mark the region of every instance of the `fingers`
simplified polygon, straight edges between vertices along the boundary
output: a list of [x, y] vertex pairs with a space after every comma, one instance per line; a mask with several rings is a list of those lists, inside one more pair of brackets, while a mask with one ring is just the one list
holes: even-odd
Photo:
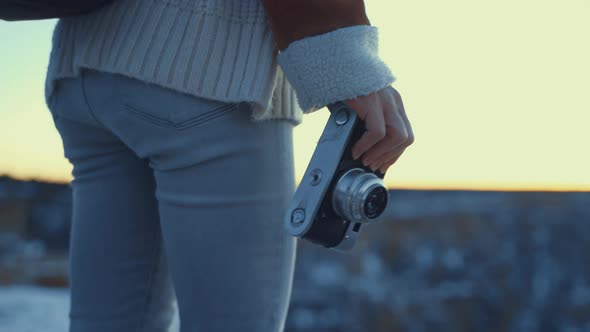
[[405, 127], [408, 131], [408, 140], [409, 142], [408, 146], [414, 143], [414, 135], [413, 130], [406, 113], [405, 111], [405, 107], [402, 100], [401, 96], [397, 90], [390, 86], [391, 89], [395, 100], [396, 100], [396, 105], [399, 107], [402, 118], [406, 124], [406, 127]]
[[389, 86], [375, 93], [346, 101], [356, 112], [358, 117], [364, 121], [366, 130], [354, 146], [352, 150], [352, 156], [355, 160], [362, 156], [363, 165], [370, 167], [374, 172], [378, 169], [384, 174], [391, 165], [396, 162], [407, 147], [413, 143], [414, 135], [400, 95], [393, 87]]
[[[381, 110], [382, 105], [378, 105], [379, 109], [372, 109], [364, 110], [365, 118], [364, 118], [366, 130], [365, 132], [353, 147], [352, 152], [354, 159], [357, 159], [373, 146], [384, 138], [386, 134], [386, 130], [383, 112]], [[365, 105], [360, 106], [365, 108]]]
[[384, 155], [380, 157], [372, 163], [369, 167], [375, 172], [378, 168], [379, 169], [381, 173], [385, 174], [388, 168], [394, 164], [401, 156], [404, 152], [406, 148], [404, 148], [391, 155]]
[[375, 166], [378, 167], [381, 173], [385, 174], [387, 172], [388, 168], [392, 166], [401, 156], [405, 150], [405, 149], [398, 154], [392, 157], [391, 159], [387, 160], [380, 165]]
[[388, 112], [385, 117], [386, 119], [386, 136], [366, 152], [363, 156], [362, 162], [366, 166], [373, 164], [377, 159], [382, 158], [389, 159], [393, 155], [397, 154], [401, 150], [405, 149], [410, 143], [408, 139], [409, 133], [406, 127], [406, 123], [402, 118], [398, 111]]
[[395, 162], [407, 147], [413, 143], [414, 138], [411, 126], [403, 108], [403, 104], [401, 100], [401, 96], [392, 87], [386, 96], [388, 102], [384, 103], [386, 106], [383, 110], [386, 127], [386, 136], [380, 141], [372, 147], [363, 155], [362, 160], [363, 164], [370, 167], [374, 171], [382, 167], [386, 162], [391, 161]]

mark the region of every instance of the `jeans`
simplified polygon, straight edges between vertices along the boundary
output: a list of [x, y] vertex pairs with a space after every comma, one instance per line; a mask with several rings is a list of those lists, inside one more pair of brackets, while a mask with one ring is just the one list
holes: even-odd
[[84, 70], [81, 76], [59, 80], [48, 104], [57, 129], [61, 136], [65, 155], [73, 165], [73, 216], [70, 247], [70, 272], [71, 288], [70, 331], [101, 332], [167, 331], [178, 307], [182, 332], [246, 331], [271, 332], [283, 331], [290, 300], [296, 252], [296, 239], [283, 230], [282, 217], [295, 188], [292, 141], [293, 124], [286, 120], [250, 121], [250, 104], [223, 102], [190, 96], [120, 75]]

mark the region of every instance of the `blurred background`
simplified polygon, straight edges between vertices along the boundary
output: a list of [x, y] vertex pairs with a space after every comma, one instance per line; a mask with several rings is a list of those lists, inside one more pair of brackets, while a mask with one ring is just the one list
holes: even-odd
[[[377, 224], [365, 228], [355, 249], [347, 255], [299, 241], [295, 280], [286, 331], [378, 331], [590, 331], [590, 271], [586, 256], [590, 251], [590, 159], [587, 146], [590, 141], [589, 61], [590, 2], [581, 0], [476, 2], [467, 0], [394, 2], [365, 0], [368, 16], [380, 32], [380, 54], [398, 78], [394, 85], [400, 91], [417, 140], [385, 176], [392, 203]], [[0, 23], [0, 331], [66, 331], [68, 306], [67, 254], [71, 201], [71, 166], [63, 156], [62, 146], [44, 102], [43, 87], [55, 19], [34, 22]], [[301, 179], [328, 116], [326, 109], [307, 116], [294, 132], [296, 178]]]

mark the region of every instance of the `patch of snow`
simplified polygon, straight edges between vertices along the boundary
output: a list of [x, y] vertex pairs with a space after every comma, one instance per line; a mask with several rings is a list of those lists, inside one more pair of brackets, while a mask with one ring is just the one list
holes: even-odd
[[39, 331], [50, 332], [62, 332], [68, 330], [69, 292], [67, 289], [52, 289], [30, 286], [9, 286], [7, 287], [0, 287], [0, 330], [6, 332], [35, 332]]
[[[0, 331], [5, 332], [63, 332], [68, 330], [69, 294], [69, 289], [54, 289], [32, 286], [0, 286]], [[170, 331], [178, 331], [179, 327], [178, 317], [176, 317]]]

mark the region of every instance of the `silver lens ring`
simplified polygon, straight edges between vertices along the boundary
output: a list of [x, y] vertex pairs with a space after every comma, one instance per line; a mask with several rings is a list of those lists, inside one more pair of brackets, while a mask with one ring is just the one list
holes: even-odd
[[[338, 180], [332, 193], [332, 205], [335, 212], [342, 217], [349, 221], [356, 222], [368, 222], [377, 217], [383, 212], [387, 203], [387, 192], [382, 180], [374, 174], [365, 171], [359, 168], [354, 168], [345, 172]], [[376, 190], [386, 193], [379, 202], [384, 206], [377, 207], [377, 213], [368, 216], [365, 206], [369, 197]]]

